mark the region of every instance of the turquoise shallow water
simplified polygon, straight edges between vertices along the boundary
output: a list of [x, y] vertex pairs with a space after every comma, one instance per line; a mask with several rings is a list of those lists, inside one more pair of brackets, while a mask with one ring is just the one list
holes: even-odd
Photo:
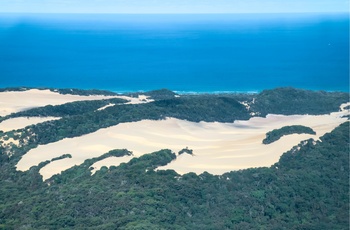
[[167, 88], [177, 91], [207, 92], [220, 91], [256, 91], [283, 86], [332, 91], [349, 91], [349, 20], [347, 15], [292, 14], [288, 15], [124, 15], [24, 15], [2, 14], [0, 20], [0, 87], [19, 86], [98, 89], [106, 89], [116, 91], [134, 91]]

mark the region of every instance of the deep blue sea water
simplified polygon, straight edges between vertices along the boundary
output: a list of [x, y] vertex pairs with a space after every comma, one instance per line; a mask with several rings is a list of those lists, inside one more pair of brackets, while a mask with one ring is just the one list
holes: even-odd
[[117, 91], [134, 91], [167, 88], [177, 91], [208, 92], [221, 91], [257, 91], [284, 86], [289, 86], [316, 90], [349, 91], [349, 19], [347, 14], [291, 14], [287, 15], [279, 14], [205, 15], [67, 15], [61, 14], [53, 15], [27, 15], [1, 14], [0, 19], [0, 87], [27, 86], [34, 87], [81, 88], [89, 89], [93, 88]]

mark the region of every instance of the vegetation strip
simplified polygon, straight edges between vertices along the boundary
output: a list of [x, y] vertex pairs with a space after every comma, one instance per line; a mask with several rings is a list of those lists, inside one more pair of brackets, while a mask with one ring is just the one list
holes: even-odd
[[286, 126], [279, 129], [276, 129], [266, 133], [266, 137], [263, 141], [263, 144], [270, 144], [278, 140], [283, 136], [293, 134], [304, 134], [302, 133], [314, 135], [317, 133], [314, 130], [309, 127], [304, 126], [300, 125], [294, 125], [292, 126]]

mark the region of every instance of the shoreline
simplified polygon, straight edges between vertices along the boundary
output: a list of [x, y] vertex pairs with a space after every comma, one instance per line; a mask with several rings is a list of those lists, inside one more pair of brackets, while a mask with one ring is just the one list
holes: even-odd
[[[271, 87], [260, 89], [243, 89], [221, 90], [217, 89], [209, 90], [191, 90], [171, 89], [166, 87], [162, 87], [150, 89], [129, 89], [121, 90], [102, 88], [88, 88], [66, 87], [62, 88], [58, 87], [59, 88], [53, 87], [41, 87], [13, 86], [8, 87], [0, 87], [0, 92], [21, 92], [30, 90], [34, 89], [41, 90], [49, 90], [55, 92], [59, 90], [70, 90], [93, 91], [98, 91], [102, 93], [105, 92], [113, 93], [116, 95], [126, 95], [134, 93], [145, 93], [153, 91], [162, 89], [166, 89], [175, 93], [179, 95], [203, 95], [208, 94], [212, 95], [221, 94], [244, 94], [253, 95], [258, 94], [266, 90], [271, 90], [281, 88], [291, 88], [303, 90], [308, 90], [316, 92], [322, 92], [333, 93], [337, 92], [342, 93], [349, 93], [350, 89], [326, 89], [312, 88], [291, 86], [287, 86]], [[89, 94], [92, 95], [104, 95], [102, 94]], [[60, 94], [67, 94], [63, 93], [57, 92]], [[71, 95], [77, 95], [76, 93]]]

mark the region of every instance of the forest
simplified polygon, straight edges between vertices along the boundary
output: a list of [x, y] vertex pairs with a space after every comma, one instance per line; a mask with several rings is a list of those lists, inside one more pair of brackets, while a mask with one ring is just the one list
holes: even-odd
[[[120, 123], [148, 119], [156, 120], [171, 117], [197, 122], [206, 121], [232, 122], [236, 120], [247, 120], [253, 116], [264, 116], [270, 113], [289, 114], [322, 114], [338, 111], [341, 103], [348, 102], [350, 96], [346, 93], [319, 92], [289, 88], [279, 88], [272, 90], [266, 90], [258, 94], [232, 94], [182, 95], [175, 97], [176, 93], [166, 90], [148, 92], [155, 102], [132, 105], [116, 99], [96, 101], [76, 102], [55, 106], [46, 106], [12, 114], [1, 119], [23, 116], [61, 116], [61, 119], [42, 123], [19, 130], [0, 133], [0, 137], [14, 138], [20, 140], [21, 146], [0, 146], [0, 229], [257, 229], [349, 229], [349, 122], [344, 123], [315, 142], [311, 139], [303, 142], [283, 154], [278, 162], [270, 167], [254, 168], [228, 172], [221, 175], [213, 175], [206, 172], [199, 175], [192, 173], [181, 175], [172, 170], [155, 170], [159, 166], [165, 165], [176, 159], [177, 155], [167, 148], [135, 158], [118, 166], [104, 167], [91, 176], [90, 166], [95, 162], [110, 156], [119, 157], [133, 154], [125, 149], [114, 149], [97, 158], [88, 159], [82, 164], [74, 167], [43, 181], [39, 171], [47, 162], [43, 162], [25, 172], [16, 171], [15, 165], [26, 152], [40, 144], [46, 144], [68, 137], [78, 136]], [[305, 127], [289, 127], [271, 131], [279, 136], [299, 132], [311, 132]], [[117, 105], [99, 111], [95, 109], [110, 103]], [[192, 154], [190, 149], [183, 149], [182, 153]], [[51, 161], [71, 157], [67, 154]]]
[[266, 137], [263, 141], [264, 144], [269, 144], [274, 142], [280, 139], [282, 136], [292, 134], [310, 134], [315, 135], [316, 133], [314, 130], [309, 127], [304, 126], [300, 125], [294, 125], [292, 126], [285, 126], [279, 129], [275, 129], [267, 133], [266, 132]]

